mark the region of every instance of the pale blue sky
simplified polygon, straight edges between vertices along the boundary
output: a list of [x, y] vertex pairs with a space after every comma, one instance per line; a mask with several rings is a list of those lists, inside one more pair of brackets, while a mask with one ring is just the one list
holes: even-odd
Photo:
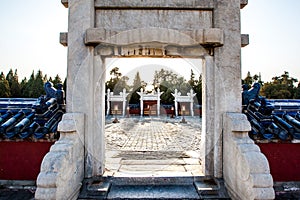
[[300, 79], [300, 11], [300, 0], [249, 0], [247, 6], [241, 10], [242, 24], [242, 33], [246, 33], [250, 35], [250, 44], [242, 49], [242, 65], [243, 79], [248, 71], [250, 71], [252, 75], [257, 74], [261, 72], [263, 81], [270, 81], [272, 77], [281, 75], [284, 71], [288, 71], [292, 77]]
[[[7, 73], [10, 68], [18, 68], [19, 75], [29, 77], [32, 71], [40, 69], [49, 76], [54, 76], [58, 73], [61, 77], [65, 77], [66, 73], [67, 48], [59, 44], [59, 32], [66, 32], [68, 11], [60, 2], [60, 0], [45, 0], [41, 1], [35, 0], [2, 1], [0, 8], [0, 71]], [[283, 71], [287, 71], [295, 78], [300, 79], [300, 56], [299, 52], [300, 40], [300, 0], [249, 0], [248, 6], [241, 10], [242, 24], [242, 33], [250, 34], [250, 44], [242, 49], [242, 78], [244, 78], [248, 70], [253, 75], [261, 72], [263, 81], [269, 81], [274, 76], [281, 75]]]
[[53, 77], [58, 73], [63, 79], [66, 75], [67, 57], [67, 48], [63, 47], [59, 42], [59, 32], [67, 32], [67, 23], [68, 11], [60, 2], [60, 0], [10, 0], [8, 1], [2, 1], [0, 5], [0, 67], [0, 71], [2, 71], [6, 74], [10, 68], [16, 69], [17, 67], [19, 76], [23, 77], [24, 76], [29, 77], [33, 70], [41, 69], [43, 73]]

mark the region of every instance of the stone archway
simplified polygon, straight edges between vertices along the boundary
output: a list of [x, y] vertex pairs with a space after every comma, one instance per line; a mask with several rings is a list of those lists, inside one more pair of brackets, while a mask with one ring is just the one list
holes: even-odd
[[[241, 113], [241, 96], [240, 91], [241, 69], [241, 46], [247, 45], [247, 36], [242, 36], [240, 32], [240, 9], [247, 4], [247, 0], [233, 0], [229, 1], [217, 0], [187, 0], [183, 1], [175, 0], [153, 0], [149, 1], [131, 0], [110, 1], [96, 0], [63, 0], [64, 5], [69, 8], [69, 22], [68, 33], [61, 34], [65, 39], [62, 43], [68, 46], [67, 112], [59, 126], [61, 133], [60, 141], [51, 150], [44, 159], [38, 181], [38, 187], [36, 198], [40, 197], [46, 199], [78, 195], [82, 179], [101, 175], [104, 170], [104, 125], [105, 107], [104, 99], [105, 91], [104, 86], [105, 58], [116, 56], [134, 56], [189, 57], [200, 58], [204, 61], [203, 68], [203, 101], [202, 140], [204, 167], [204, 174], [211, 177], [220, 178], [224, 177], [225, 183], [231, 194], [239, 199], [249, 197], [259, 199], [272, 198], [273, 191], [267, 161], [261, 154], [247, 136], [250, 125], [246, 118]], [[250, 159], [260, 162], [260, 166], [254, 166]], [[68, 188], [64, 183], [68, 179]], [[237, 170], [231, 169], [237, 166]]]
[[[146, 2], [134, 1], [126, 1], [117, 3], [109, 1], [85, 1], [78, 0], [69, 2], [68, 65], [67, 108], [68, 112], [76, 112], [85, 113], [85, 123], [84, 144], [86, 150], [85, 157], [85, 177], [102, 174], [103, 170], [104, 147], [103, 143], [104, 123], [103, 107], [104, 85], [103, 73], [105, 69], [105, 57], [120, 56], [174, 56], [202, 58], [205, 66], [203, 71], [204, 81], [204, 89], [203, 94], [206, 98], [203, 102], [203, 114], [205, 118], [203, 128], [206, 136], [204, 145], [206, 150], [203, 156], [205, 161], [205, 174], [209, 176], [222, 177], [222, 113], [230, 111], [235, 112], [240, 112], [240, 90], [238, 86], [240, 81], [240, 55], [241, 39], [239, 23], [240, 15], [240, 1], [235, 1], [225, 4], [220, 2], [216, 3], [209, 1], [187, 1], [183, 4], [173, 0], [163, 3], [159, 1]], [[101, 94], [99, 98], [94, 95]], [[223, 99], [222, 103], [217, 99]]]

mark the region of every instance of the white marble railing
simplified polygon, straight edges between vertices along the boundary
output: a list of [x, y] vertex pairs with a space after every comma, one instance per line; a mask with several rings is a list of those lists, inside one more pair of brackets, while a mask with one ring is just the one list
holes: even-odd
[[223, 174], [226, 187], [232, 199], [246, 200], [253, 199], [275, 199], [275, 193], [273, 187], [273, 180], [270, 171], [268, 161], [264, 155], [260, 151], [259, 147], [249, 138], [248, 133], [251, 129], [250, 124], [245, 115], [238, 113], [225, 113], [223, 116]]
[[35, 199], [77, 199], [83, 178], [84, 178], [84, 114], [76, 113], [66, 113], [58, 126], [58, 130], [60, 133], [60, 138], [51, 148], [44, 158], [41, 165], [41, 169], [37, 179], [37, 189], [35, 195]]

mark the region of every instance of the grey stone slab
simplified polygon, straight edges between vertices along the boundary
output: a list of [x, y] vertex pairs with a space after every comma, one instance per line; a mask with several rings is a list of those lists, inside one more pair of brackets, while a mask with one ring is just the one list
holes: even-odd
[[158, 159], [160, 160], [122, 160], [121, 163], [123, 165], [183, 165], [186, 163], [181, 159], [176, 159], [162, 160]]
[[165, 171], [146, 171], [132, 172], [128, 171], [126, 172], [116, 172], [114, 175], [114, 177], [191, 177], [193, 176], [191, 172], [183, 172]]
[[127, 171], [134, 172], [153, 171], [168, 171], [181, 172], [185, 172], [185, 168], [181, 165], [121, 165], [121, 166], [119, 170], [121, 172]]
[[184, 185], [176, 186], [172, 185], [160, 186], [149, 185], [139, 186], [116, 186], [112, 185], [111, 189], [108, 195], [107, 199], [199, 199], [199, 196], [196, 191], [193, 185]]

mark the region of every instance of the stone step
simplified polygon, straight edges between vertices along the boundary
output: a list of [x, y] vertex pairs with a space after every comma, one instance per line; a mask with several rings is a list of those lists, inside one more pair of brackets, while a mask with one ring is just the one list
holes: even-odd
[[107, 199], [113, 200], [114, 199], [199, 199], [199, 196], [193, 185], [112, 185], [112, 186], [109, 193], [108, 194]]
[[102, 177], [92, 177], [94, 178], [86, 179], [84, 180], [82, 186], [78, 200], [79, 199], [106, 199], [108, 193], [111, 186], [109, 179]]
[[[111, 179], [111, 183], [114, 185], [191, 185], [194, 183], [195, 177], [189, 176], [178, 176], [176, 177], [114, 177]], [[197, 177], [197, 179], [201, 179], [203, 177]]]
[[78, 199], [112, 199], [110, 200], [119, 199], [229, 199], [222, 180], [210, 179], [206, 177], [95, 177], [93, 178], [84, 180], [80, 195]]

